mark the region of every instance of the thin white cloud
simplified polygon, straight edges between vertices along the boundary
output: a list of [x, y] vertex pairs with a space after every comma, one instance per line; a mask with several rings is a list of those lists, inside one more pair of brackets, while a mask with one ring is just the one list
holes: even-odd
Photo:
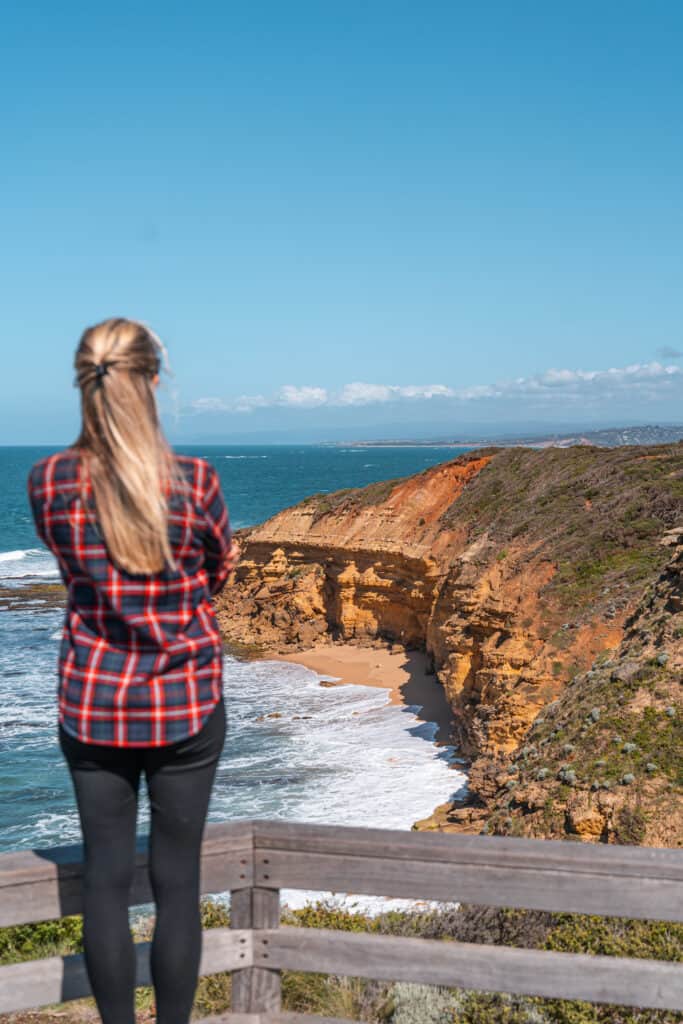
[[409, 385], [405, 386], [391, 385], [377, 385], [357, 381], [344, 386], [338, 394], [333, 397], [331, 404], [338, 405], [361, 405], [385, 402], [398, 399], [429, 399], [435, 397], [451, 397], [456, 396], [454, 390], [444, 385], [435, 384], [431, 385]]
[[279, 390], [277, 399], [271, 404], [275, 404], [299, 407], [299, 408], [314, 407], [327, 404], [328, 400], [328, 393], [326, 388], [306, 386], [298, 387], [291, 385], [285, 385]]
[[628, 366], [589, 371], [552, 368], [540, 374], [518, 378], [493, 385], [480, 385], [459, 389], [455, 393], [456, 398], [465, 401], [488, 399], [525, 399], [549, 403], [564, 399], [568, 401], [585, 400], [596, 397], [607, 400], [620, 396], [631, 395], [635, 398], [667, 397], [676, 389], [683, 389], [683, 368], [672, 365], [665, 366], [657, 361], [644, 364], [632, 364]]
[[204, 397], [194, 400], [190, 405], [190, 411], [197, 413], [222, 412], [249, 412], [256, 408], [261, 408], [273, 404], [269, 399], [262, 395], [242, 395], [228, 400], [215, 397]]
[[249, 412], [259, 408], [278, 406], [303, 409], [337, 406], [354, 406], [406, 401], [450, 400], [454, 402], [513, 399], [526, 400], [539, 404], [551, 404], [563, 400], [569, 403], [598, 399], [605, 401], [620, 397], [630, 397], [650, 400], [669, 397], [678, 390], [683, 391], [683, 367], [653, 362], [590, 371], [551, 368], [537, 375], [521, 377], [491, 385], [487, 384], [456, 388], [441, 384], [421, 385], [392, 385], [353, 381], [335, 392], [322, 387], [286, 385], [270, 397], [262, 395], [244, 395], [228, 400], [209, 397], [196, 399], [189, 408], [196, 413], [219, 412]]
[[194, 411], [201, 413], [205, 412], [228, 411], [228, 404], [222, 399], [215, 397], [202, 397], [192, 402], [191, 407]]
[[666, 366], [656, 361], [644, 364], [631, 364], [625, 367], [612, 367], [605, 370], [590, 371], [559, 369], [551, 369], [541, 374], [505, 383], [494, 388], [495, 397], [524, 398], [553, 401], [564, 399], [569, 401], [586, 400], [598, 397], [606, 401], [617, 397], [650, 398], [665, 397], [683, 384], [683, 368], [672, 365]]
[[386, 385], [379, 385], [356, 381], [344, 386], [336, 397], [334, 404], [341, 405], [360, 405], [386, 402], [390, 399], [392, 392], [390, 387]]

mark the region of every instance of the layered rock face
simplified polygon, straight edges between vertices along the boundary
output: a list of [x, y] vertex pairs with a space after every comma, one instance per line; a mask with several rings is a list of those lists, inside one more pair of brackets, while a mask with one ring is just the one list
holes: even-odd
[[458, 831], [487, 831], [499, 834], [683, 847], [683, 528], [664, 535], [663, 546], [675, 549], [670, 559], [626, 622], [623, 641], [611, 657], [598, 658], [589, 670], [572, 679], [560, 697], [540, 713], [512, 757], [479, 757], [471, 767], [469, 799], [465, 806], [443, 805], [422, 827]]
[[469, 756], [486, 755], [472, 776], [482, 775], [478, 806], [448, 826], [479, 829], [498, 788], [490, 769], [521, 746], [541, 709], [564, 695], [572, 679], [622, 642], [644, 588], [657, 580], [670, 552], [660, 541], [676, 527], [683, 507], [683, 444], [662, 448], [489, 449], [471, 453], [411, 477], [310, 498], [242, 534], [243, 556], [234, 583], [218, 601], [218, 616], [228, 644], [265, 654], [303, 649], [320, 641], [395, 642], [427, 650], [454, 712], [459, 745]]
[[444, 530], [439, 518], [465, 486], [491, 458], [485, 455], [440, 466], [418, 477], [372, 485], [362, 490], [316, 496], [280, 513], [261, 525], [242, 534], [243, 554], [234, 583], [217, 602], [218, 619], [229, 643], [280, 652], [305, 648], [323, 637], [351, 641], [385, 637], [413, 647], [423, 647], [438, 588], [450, 559], [459, 546], [454, 530]]

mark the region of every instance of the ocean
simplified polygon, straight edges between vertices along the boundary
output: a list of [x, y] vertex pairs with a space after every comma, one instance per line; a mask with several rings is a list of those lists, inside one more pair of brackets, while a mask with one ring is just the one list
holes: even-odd
[[[210, 822], [246, 817], [270, 817], [320, 823], [408, 829], [466, 783], [452, 747], [433, 745], [437, 725], [417, 719], [418, 706], [403, 708], [389, 704], [388, 691], [361, 685], [320, 687], [321, 676], [300, 665], [276, 661], [243, 662], [227, 656], [224, 677], [228, 732], [209, 811]], [[31, 595], [0, 610], [0, 851], [81, 841], [69, 776], [56, 741], [56, 663], [62, 615], [33, 589]], [[234, 528], [254, 525], [306, 496], [410, 474], [456, 456], [460, 450], [425, 447], [352, 448], [290, 445], [286, 446], [178, 446], [179, 451], [208, 458], [218, 470]], [[53, 449], [28, 447], [0, 447], [0, 587], [15, 591], [59, 579], [54, 560], [35, 536], [26, 497], [26, 477], [32, 462]], [[145, 832], [148, 812], [144, 796], [140, 808], [139, 830]], [[292, 906], [313, 894], [289, 893], [284, 896]], [[370, 910], [378, 901], [357, 898], [352, 905]]]

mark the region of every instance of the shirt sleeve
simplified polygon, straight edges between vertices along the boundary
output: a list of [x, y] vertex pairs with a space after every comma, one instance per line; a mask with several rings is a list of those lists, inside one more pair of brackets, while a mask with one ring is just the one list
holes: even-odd
[[32, 467], [27, 480], [27, 493], [37, 535], [48, 548], [50, 547], [46, 536], [44, 516], [44, 493], [42, 465], [39, 463]]
[[210, 594], [216, 594], [224, 587], [232, 567], [226, 561], [231, 546], [232, 534], [227, 507], [222, 493], [218, 475], [213, 467], [209, 466], [202, 502], [205, 515], [204, 547], [205, 553], [205, 566], [209, 579]]

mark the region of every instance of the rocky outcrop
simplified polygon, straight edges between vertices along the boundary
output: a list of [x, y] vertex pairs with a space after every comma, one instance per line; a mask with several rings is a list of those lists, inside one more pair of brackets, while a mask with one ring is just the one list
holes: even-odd
[[[635, 614], [643, 589], [656, 581], [671, 551], [661, 541], [676, 535], [683, 504], [683, 444], [666, 448], [574, 449], [488, 449], [470, 453], [411, 477], [309, 498], [243, 534], [243, 557], [234, 583], [218, 601], [219, 620], [228, 644], [262, 653], [305, 649], [320, 640], [396, 642], [426, 650], [454, 711], [458, 743], [473, 763], [470, 806], [444, 810], [454, 828], [479, 829], [497, 804], [501, 771], [507, 800], [510, 792], [510, 756], [522, 749], [542, 710], [569, 692], [571, 682], [629, 638], [647, 651], [659, 646], [653, 614], [644, 626]], [[598, 824], [595, 807], [607, 798], [602, 794], [584, 806], [578, 799], [567, 804], [566, 827], [576, 836], [595, 837]], [[542, 791], [526, 790], [528, 814], [538, 814]], [[662, 623], [675, 611], [678, 596], [672, 592]]]
[[362, 490], [315, 496], [276, 515], [262, 525], [242, 533], [243, 554], [233, 585], [216, 604], [219, 618], [227, 643], [280, 652], [305, 648], [324, 636], [351, 641], [382, 637], [423, 649], [438, 586], [454, 553], [458, 550], [457, 531], [444, 529], [439, 519], [466, 485], [488, 463], [490, 456], [479, 454], [473, 458], [455, 462], [403, 480], [372, 485]]
[[665, 533], [661, 543], [674, 551], [657, 580], [648, 589], [626, 623], [622, 642], [612, 657], [598, 659], [588, 671], [574, 678], [560, 697], [540, 712], [511, 758], [480, 756], [472, 766], [465, 806], [443, 805], [419, 827], [449, 831], [488, 831], [496, 834], [683, 847], [683, 528]]

